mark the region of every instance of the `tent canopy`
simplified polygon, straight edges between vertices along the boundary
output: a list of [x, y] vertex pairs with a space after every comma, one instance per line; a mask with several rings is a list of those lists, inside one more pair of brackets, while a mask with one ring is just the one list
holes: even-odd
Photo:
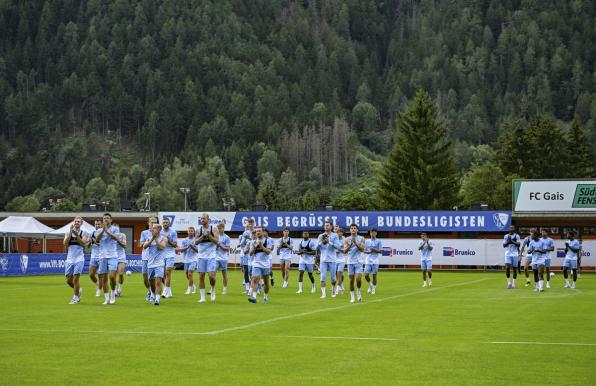
[[14, 237], [14, 236], [29, 237], [41, 237], [53, 231], [53, 228], [47, 226], [32, 217], [24, 216], [10, 216], [0, 222], [0, 235]]
[[[58, 229], [50, 231], [48, 234], [49, 237], [55, 236], [60, 237], [64, 236], [65, 234], [69, 232], [71, 227], [74, 222], [74, 220], [69, 223]], [[92, 225], [83, 220], [83, 222], [81, 228], [88, 233], [91, 234], [95, 229]]]

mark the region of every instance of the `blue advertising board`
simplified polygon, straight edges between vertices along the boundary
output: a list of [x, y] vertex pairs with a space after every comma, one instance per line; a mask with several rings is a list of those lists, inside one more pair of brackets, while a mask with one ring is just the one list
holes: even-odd
[[[66, 254], [16, 254], [0, 254], [0, 277], [5, 276], [41, 275], [50, 274], [64, 274], [65, 268]], [[140, 255], [127, 255], [127, 260], [126, 269], [135, 272], [140, 272], [142, 268], [142, 263]], [[89, 256], [86, 256], [83, 273], [87, 275], [89, 266]]]
[[[265, 227], [269, 230], [277, 232], [287, 226], [291, 231], [314, 230], [321, 230], [326, 220], [347, 229], [352, 223], [356, 224], [362, 232], [374, 228], [380, 231], [407, 232], [501, 232], [507, 229], [511, 223], [511, 213], [504, 211], [318, 211], [316, 212], [207, 212], [210, 224], [224, 223], [226, 231], [243, 231], [247, 220], [251, 218], [255, 220], [255, 225]], [[201, 212], [159, 212], [160, 220], [165, 218], [169, 219], [172, 226], [176, 231], [186, 231], [189, 226], [196, 227], [200, 225]]]
[[262, 226], [274, 231], [281, 231], [285, 226], [294, 231], [322, 229], [326, 220], [345, 228], [355, 223], [362, 230], [368, 230], [375, 227], [378, 231], [413, 232], [450, 232], [457, 231], [480, 232], [499, 232], [508, 228], [511, 223], [511, 217], [509, 213], [492, 211], [418, 211], [356, 212], [237, 212], [230, 230], [234, 231], [242, 231], [247, 219], [254, 218], [256, 226]]

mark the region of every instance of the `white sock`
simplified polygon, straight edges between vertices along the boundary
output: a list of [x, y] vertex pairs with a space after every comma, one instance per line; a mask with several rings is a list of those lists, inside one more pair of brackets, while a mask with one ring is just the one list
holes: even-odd
[[511, 279], [509, 278], [507, 278], [507, 284], [510, 285], [511, 283]]
[[212, 286], [210, 291], [212, 295], [213, 294], [215, 293], [215, 288], [213, 287]]
[[543, 289], [544, 282], [543, 280], [539, 280], [538, 285], [539, 290]]
[[302, 285], [303, 283], [302, 282], [298, 282], [298, 290], [302, 291], [300, 290], [302, 290]]
[[223, 291], [227, 291], [227, 286], [224, 286], [223, 289]]
[[161, 294], [157, 294], [156, 297], [157, 300], [159, 300], [161, 296]]
[[361, 290], [362, 289], [358, 288], [355, 290], [357, 291], [357, 295], [360, 296], [361, 296]]
[[428, 280], [429, 285], [430, 284], [432, 284], [432, 280], [430, 277]]
[[352, 298], [353, 300], [355, 296], [354, 291], [350, 291], [351, 300]]
[[569, 283], [569, 279], [565, 279], [566, 285], [567, 285], [571, 284]]
[[326, 296], [326, 287], [321, 287], [321, 292], [323, 296]]
[[516, 284], [516, 279], [513, 279], [512, 282], [515, 287]]
[[252, 295], [252, 297], [256, 299], [257, 297], [257, 292], [253, 292]]
[[203, 288], [204, 289], [200, 289], [200, 295], [201, 299], [204, 299], [205, 295], [205, 289]]

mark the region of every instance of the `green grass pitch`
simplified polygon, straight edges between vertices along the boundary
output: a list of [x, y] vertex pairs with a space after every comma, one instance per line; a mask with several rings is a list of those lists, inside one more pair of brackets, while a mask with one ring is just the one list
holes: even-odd
[[[593, 385], [596, 381], [596, 276], [584, 273], [576, 290], [564, 289], [562, 275], [558, 274], [552, 279], [553, 289], [537, 294], [522, 285], [508, 291], [503, 273], [435, 272], [432, 288], [421, 288], [420, 274], [412, 272], [380, 272], [377, 295], [367, 295], [363, 280], [363, 303], [349, 305], [349, 294], [319, 300], [320, 292], [311, 295], [308, 281], [303, 294], [295, 295], [297, 272], [291, 271], [290, 288], [281, 289], [279, 279], [270, 294], [270, 304], [250, 304], [241, 293], [241, 273], [232, 271], [228, 295], [218, 295], [215, 303], [197, 304], [198, 295], [183, 295], [186, 285], [182, 272], [176, 271], [173, 284], [174, 299], [165, 299], [158, 308], [145, 302], [142, 278], [138, 272], [126, 278], [123, 297], [113, 306], [102, 306], [87, 275], [81, 278], [84, 294], [81, 305], [68, 305], [71, 293], [60, 276], [0, 278], [0, 385], [57, 385], [74, 384], [97, 385], [266, 385], [480, 384], [489, 385], [540, 384]], [[531, 342], [548, 344], [498, 344], [489, 342]], [[221, 278], [218, 274], [218, 293], [221, 288]]]

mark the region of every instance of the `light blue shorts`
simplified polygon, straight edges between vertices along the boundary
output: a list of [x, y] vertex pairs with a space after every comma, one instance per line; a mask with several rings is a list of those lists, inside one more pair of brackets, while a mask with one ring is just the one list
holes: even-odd
[[291, 266], [292, 260], [291, 258], [280, 258], [280, 264], [282, 265], [286, 264], [290, 264]]
[[175, 258], [173, 257], [168, 257], [164, 259], [164, 264], [166, 269], [173, 269], [174, 265], [174, 262]]
[[357, 274], [361, 274], [362, 272], [362, 264], [360, 263], [356, 263], [358, 264], [348, 264], [348, 274], [349, 276], [353, 276]]
[[568, 258], [565, 258], [563, 263], [563, 267], [571, 268], [572, 269], [577, 269], [577, 260], [573, 260]]
[[505, 259], [505, 264], [509, 264], [515, 266], [517, 266], [518, 261], [518, 257], [516, 256], [506, 256]]
[[98, 274], [105, 274], [111, 271], [117, 271], [118, 263], [118, 262], [117, 258], [109, 258], [107, 259], [103, 258], [99, 260]]
[[321, 262], [320, 265], [320, 280], [322, 281], [326, 281], [326, 275], [328, 271], [330, 274], [331, 281], [334, 282], [336, 281], [336, 263], [334, 262]]
[[423, 271], [426, 270], [432, 270], [432, 260], [421, 260], [421, 268]]
[[345, 268], [345, 263], [343, 262], [337, 262], [336, 265], [336, 272], [343, 272]]
[[160, 267], [148, 268], [148, 278], [149, 280], [153, 280], [158, 277], [163, 279], [164, 275], [164, 267], [162, 266]]
[[101, 259], [97, 258], [91, 258], [89, 264], [90, 267], [98, 267], [99, 265], [99, 260]]
[[126, 263], [126, 257], [122, 257], [124, 258], [119, 258], [117, 259], [119, 264], [122, 263]]
[[538, 269], [539, 266], [545, 266], [545, 259], [541, 258], [537, 258], [539, 259], [533, 259], [532, 262], [532, 268], [534, 269]]
[[185, 272], [192, 271], [196, 271], [197, 269], [197, 263], [195, 260], [194, 262], [188, 263], [184, 263], [184, 270]]
[[299, 266], [299, 271], [305, 271], [311, 273], [313, 272], [313, 268], [314, 264], [308, 264], [300, 263]]
[[271, 270], [270, 268], [266, 268], [252, 267], [252, 274], [253, 278], [255, 276], [259, 277], [260, 276], [269, 276], [271, 272]]
[[545, 259], [545, 267], [550, 267], [551, 265], [551, 259]]
[[215, 272], [217, 267], [216, 260], [213, 258], [204, 259], [206, 258], [201, 258], [199, 259], [198, 260], [198, 264], [197, 268], [199, 273], [214, 272]]
[[65, 276], [70, 276], [79, 275], [82, 273], [84, 265], [84, 261], [80, 261], [82, 262], [72, 263], [66, 263], [65, 270]]
[[148, 272], [148, 260], [142, 260], [142, 272], [143, 274], [147, 274]]
[[379, 269], [379, 264], [366, 264], [365, 267], [364, 273], [367, 274], [377, 274]]
[[227, 269], [228, 261], [226, 260], [216, 260], [216, 270], [222, 271], [226, 271]]

